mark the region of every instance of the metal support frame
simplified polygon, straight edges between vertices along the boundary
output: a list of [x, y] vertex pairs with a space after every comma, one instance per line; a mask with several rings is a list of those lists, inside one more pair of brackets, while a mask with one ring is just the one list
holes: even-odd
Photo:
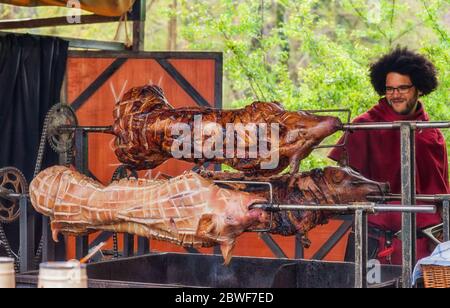
[[259, 208], [268, 211], [289, 211], [294, 210], [317, 211], [332, 211], [340, 213], [344, 211], [353, 211], [355, 216], [355, 261], [354, 265], [355, 273], [355, 288], [363, 288], [367, 287], [367, 263], [368, 254], [367, 250], [368, 242], [368, 224], [367, 217], [368, 213], [387, 212], [420, 213], [431, 213], [436, 212], [436, 206], [432, 205], [426, 205], [422, 206], [405, 204], [397, 206], [393, 205], [380, 205], [373, 203], [359, 203], [352, 205], [316, 205], [312, 204], [308, 205], [285, 205], [265, 204], [255, 205], [254, 208]]
[[45, 216], [42, 216], [42, 228], [43, 245], [42, 262], [56, 261], [56, 245], [54, 241], [52, 239], [52, 234], [50, 226], [50, 221], [49, 217]]
[[443, 234], [444, 242], [446, 242], [450, 241], [450, 201], [449, 199], [445, 199], [447, 200], [444, 200], [442, 205], [443, 207], [443, 212], [442, 210], [443, 215], [442, 216], [444, 225]]
[[125, 257], [130, 257], [134, 255], [134, 244], [135, 240], [134, 239], [134, 235], [128, 234], [123, 234], [123, 247], [122, 256]]
[[[416, 204], [415, 165], [415, 131], [410, 123], [402, 123], [400, 127], [401, 139], [401, 175], [402, 197], [402, 204]], [[402, 213], [402, 258], [403, 262], [402, 277], [402, 284], [403, 288], [408, 288], [412, 287], [412, 274], [416, 261], [416, 213]]]
[[355, 288], [367, 288], [367, 273], [368, 251], [368, 226], [367, 213], [363, 210], [356, 210], [355, 215]]
[[[415, 133], [416, 129], [445, 128], [450, 128], [450, 122], [394, 122], [392, 123], [374, 123], [352, 124], [347, 124], [343, 126], [343, 130], [368, 130], [391, 129], [399, 129], [401, 137], [401, 183], [402, 189], [401, 196], [402, 204], [416, 204], [415, 159]], [[416, 242], [417, 238], [416, 223], [416, 213], [402, 213], [402, 220], [402, 288], [412, 288], [412, 273], [416, 260]], [[449, 198], [443, 200], [444, 239], [450, 240], [449, 221], [450, 216], [449, 209]]]
[[[81, 129], [75, 129], [75, 147], [76, 151], [75, 162], [75, 168], [81, 173], [87, 175], [89, 174], [89, 170], [88, 141], [88, 134], [85, 130]], [[89, 253], [89, 245], [88, 236], [81, 236], [76, 238], [76, 258], [80, 260]]]
[[303, 244], [301, 240], [301, 235], [297, 234], [295, 237], [295, 259], [304, 259], [304, 248]]
[[[440, 204], [442, 207], [443, 232], [443, 238], [444, 242], [450, 241], [450, 195], [424, 195], [416, 195], [416, 201], [431, 202], [429, 203]], [[376, 196], [367, 198], [372, 201], [402, 201], [402, 195], [391, 194], [386, 196]]]
[[20, 213], [20, 254], [19, 258], [20, 266], [20, 272], [27, 272], [33, 269], [34, 264], [33, 264], [35, 253], [35, 214], [33, 208], [29, 205], [28, 200], [28, 196], [22, 194], [19, 199]]
[[282, 259], [286, 259], [288, 258], [281, 248], [271, 236], [267, 233], [261, 233], [261, 238], [264, 242], [269, 248], [274, 255], [278, 258]]
[[148, 254], [150, 251], [150, 239], [142, 237], [138, 237], [138, 248], [137, 255], [140, 256]]
[[353, 225], [353, 219], [349, 220], [343, 220], [343, 222], [332, 236], [327, 240], [325, 244], [323, 244], [321, 248], [316, 252], [312, 258], [314, 260], [323, 260], [330, 252], [342, 239], [352, 227]]

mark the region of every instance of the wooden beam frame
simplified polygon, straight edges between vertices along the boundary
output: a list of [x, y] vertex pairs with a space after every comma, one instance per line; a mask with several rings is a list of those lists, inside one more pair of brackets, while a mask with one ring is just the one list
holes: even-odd
[[[46, 27], [68, 26], [81, 25], [76, 23], [74, 24], [68, 23], [67, 16], [62, 16], [58, 17], [45, 18], [37, 19], [7, 20], [0, 21], [0, 30], [32, 29]], [[144, 48], [144, 35], [146, 15], [146, 0], [137, 0], [134, 4], [133, 9], [128, 13], [127, 17], [128, 21], [133, 21], [133, 51], [142, 51]], [[70, 42], [70, 47], [74, 48], [107, 50], [122, 51], [127, 49], [122, 43], [80, 39], [74, 38], [61, 38]], [[120, 22], [120, 17], [101, 16], [93, 14], [79, 15], [82, 25], [115, 22]], [[5, 35], [3, 31], [0, 35]]]
[[132, 21], [133, 19], [133, 48], [132, 46], [133, 51], [143, 51], [145, 46], [144, 47], [145, 37], [145, 32], [146, 10], [146, 0], [137, 0], [134, 5], [132, 13], [134, 15]]
[[[127, 50], [126, 46], [122, 43], [116, 42], [101, 41], [93, 40], [79, 39], [63, 37], [58, 37], [69, 42], [69, 48], [88, 49], [93, 49], [105, 51], [111, 51], [122, 52]], [[0, 31], [0, 37], [5, 36], [11, 34], [20, 35], [21, 33], [10, 32], [6, 32]], [[41, 37], [57, 37], [55, 36], [38, 35]]]
[[76, 23], [69, 23], [66, 16], [36, 19], [7, 20], [0, 21], [0, 30], [24, 29], [37, 28], [47, 27], [64, 26], [69, 26], [91, 24], [101, 23], [116, 22], [120, 21], [120, 17], [113, 17], [94, 15], [79, 15], [81, 22], [80, 24]]
[[[6, 20], [0, 21], [0, 30], [23, 29], [47, 27], [64, 26], [81, 25], [73, 22], [73, 24], [67, 22], [67, 16], [60, 16], [57, 17], [33, 19], [11, 20]], [[81, 20], [81, 24], [92, 24], [103, 23], [116, 22], [120, 21], [120, 16], [113, 17], [109, 16], [104, 16], [93, 14], [82, 14], [84, 15], [72, 16], [75, 17], [79, 17]], [[145, 21], [145, 0], [139, 0], [135, 2], [135, 3], [131, 11], [127, 15], [128, 21]], [[144, 16], [144, 19], [141, 17]]]

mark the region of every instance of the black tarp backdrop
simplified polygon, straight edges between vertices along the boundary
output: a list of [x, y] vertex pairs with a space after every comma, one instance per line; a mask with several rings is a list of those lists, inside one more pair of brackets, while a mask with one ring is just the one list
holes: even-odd
[[[17, 168], [23, 172], [29, 184], [32, 179], [36, 161], [41, 132], [46, 114], [49, 109], [60, 101], [60, 94], [66, 68], [68, 49], [68, 42], [55, 38], [40, 37], [29, 35], [8, 35], [0, 38], [0, 167], [12, 166]], [[5, 229], [14, 251], [17, 251], [19, 242], [18, 223], [8, 225]], [[46, 149], [42, 167], [58, 164], [58, 155], [51, 150]]]

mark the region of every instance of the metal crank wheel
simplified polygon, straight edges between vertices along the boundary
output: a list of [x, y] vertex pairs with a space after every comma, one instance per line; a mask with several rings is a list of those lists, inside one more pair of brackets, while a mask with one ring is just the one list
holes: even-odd
[[14, 222], [15, 220], [19, 218], [20, 214], [19, 198], [12, 198], [8, 195], [13, 194], [28, 194], [28, 185], [26, 180], [24, 176], [21, 171], [13, 167], [7, 167], [0, 169], [0, 223], [6, 224]]
[[76, 116], [75, 112], [70, 106], [62, 104], [57, 104], [51, 108], [47, 115], [48, 122], [47, 139], [50, 145], [53, 150], [60, 154], [66, 153], [72, 149], [74, 143], [75, 133], [73, 130], [67, 131], [61, 131], [62, 127], [78, 127], [78, 120]]

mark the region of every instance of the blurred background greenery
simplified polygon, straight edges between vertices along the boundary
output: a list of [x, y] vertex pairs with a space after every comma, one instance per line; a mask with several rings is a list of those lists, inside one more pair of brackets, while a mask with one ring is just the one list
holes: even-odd
[[[224, 107], [231, 108], [242, 106], [255, 100], [268, 101], [281, 101], [289, 110], [349, 108], [354, 118], [375, 104], [379, 98], [371, 86], [368, 76], [368, 66], [382, 54], [399, 45], [421, 52], [430, 58], [438, 68], [440, 84], [438, 91], [422, 99], [433, 120], [450, 120], [450, 39], [450, 0], [251, 0], [147, 0], [147, 15], [145, 41], [145, 51], [220, 51], [224, 53]], [[69, 26], [28, 30], [23, 32], [110, 41], [114, 39], [118, 25], [111, 24]], [[67, 15], [67, 9], [53, 7], [25, 8], [0, 5], [0, 19], [34, 18]], [[304, 170], [331, 164], [326, 158], [326, 150], [316, 152], [301, 163]], [[334, 136], [326, 143], [334, 143], [339, 136]], [[450, 130], [445, 130], [446, 139], [450, 141]]]

